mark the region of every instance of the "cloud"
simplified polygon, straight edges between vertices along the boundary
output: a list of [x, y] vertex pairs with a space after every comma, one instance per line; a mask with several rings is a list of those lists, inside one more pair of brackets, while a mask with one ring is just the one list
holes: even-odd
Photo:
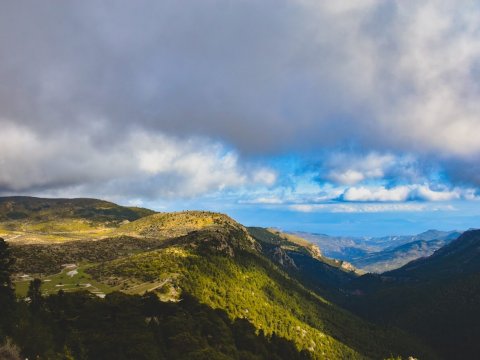
[[[334, 183], [345, 185], [352, 185], [366, 180], [381, 179], [385, 177], [388, 171], [391, 171], [392, 167], [396, 167], [400, 161], [398, 158], [391, 154], [381, 154], [374, 152], [367, 154], [363, 156], [358, 154], [350, 153], [341, 152], [330, 154], [322, 166], [320, 172], [319, 179], [330, 181]], [[321, 174], [325, 171], [325, 175]]]
[[[300, 212], [317, 212], [321, 211], [335, 213], [366, 213], [389, 212], [416, 212], [425, 211], [430, 208], [424, 204], [300, 204], [289, 206], [289, 209]], [[450, 208], [445, 208], [442, 210], [452, 210], [451, 206]]]
[[405, 203], [399, 204], [393, 203], [379, 204], [372, 203], [368, 204], [302, 204], [290, 205], [289, 209], [294, 211], [307, 213], [316, 212], [345, 213], [374, 213], [397, 212], [414, 212], [437, 211], [456, 211], [457, 209], [451, 205], [438, 205], [434, 206], [423, 203]]
[[390, 188], [386, 188], [382, 186], [372, 187], [360, 186], [362, 187], [350, 187], [340, 196], [341, 200], [351, 202], [399, 202], [412, 200], [429, 201], [434, 201], [469, 200], [473, 200], [478, 198], [475, 189], [467, 188], [461, 188], [457, 187], [450, 189], [444, 186], [433, 189], [428, 185], [411, 184], [413, 185], [398, 186]]
[[[350, 188], [346, 198], [398, 199], [402, 198], [455, 199], [457, 194], [416, 187], [405, 196], [404, 184], [430, 184], [429, 174], [416, 174], [410, 155], [424, 164], [438, 164], [457, 187], [479, 186], [480, 143], [476, 137], [480, 130], [480, 85], [479, 6], [473, 2], [459, 6], [454, 0], [416, 2], [375, 0], [338, 3], [306, 0], [186, 1], [121, 0], [114, 3], [49, 1], [43, 2], [3, 2], [0, 6], [0, 51], [7, 55], [0, 60], [0, 145], [2, 166], [0, 189], [13, 192], [82, 187], [90, 190], [101, 184], [112, 193], [149, 194], [153, 196], [191, 196], [257, 184], [273, 186], [279, 175], [268, 166], [269, 159], [291, 153], [308, 160], [320, 152], [340, 152], [351, 147], [363, 155], [348, 160], [340, 155], [327, 164], [321, 179]], [[361, 190], [366, 181], [394, 180], [382, 189]]]
[[274, 205], [283, 204], [284, 200], [281, 199], [277, 197], [260, 197], [249, 200], [244, 200], [239, 201], [239, 203], [244, 204], [250, 204], [269, 205]]
[[231, 188], [239, 188], [260, 185], [270, 186], [275, 182], [276, 174], [271, 169], [253, 164], [241, 164], [236, 153], [226, 149], [220, 144], [197, 138], [175, 138], [157, 134], [150, 134], [140, 131], [130, 133], [121, 144], [94, 144], [87, 135], [81, 133], [74, 136], [66, 134], [60, 138], [41, 136], [25, 127], [18, 126], [10, 122], [1, 121], [4, 139], [0, 144], [0, 192], [11, 193], [33, 190], [42, 191], [72, 187], [83, 187], [88, 195], [88, 190], [98, 193], [104, 192], [111, 195], [117, 193], [165, 198], [173, 197], [186, 198]]
[[364, 187], [352, 187], [347, 189], [344, 193], [341, 198], [345, 201], [405, 201], [408, 199], [411, 189], [407, 186], [400, 186], [391, 189], [387, 189], [383, 187], [376, 187], [372, 188]]

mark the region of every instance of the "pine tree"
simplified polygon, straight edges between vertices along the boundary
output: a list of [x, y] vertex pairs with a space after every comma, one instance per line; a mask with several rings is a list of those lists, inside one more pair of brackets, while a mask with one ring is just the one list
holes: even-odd
[[33, 312], [37, 312], [41, 307], [43, 303], [43, 299], [41, 291], [42, 282], [40, 279], [36, 278], [30, 282], [29, 287], [27, 294], [27, 297], [30, 298], [30, 308], [31, 308]]
[[11, 279], [11, 275], [13, 271], [14, 258], [11, 254], [9, 246], [1, 237], [0, 239], [0, 316], [0, 341], [7, 334], [11, 333], [11, 328], [13, 324], [16, 304], [13, 284]]

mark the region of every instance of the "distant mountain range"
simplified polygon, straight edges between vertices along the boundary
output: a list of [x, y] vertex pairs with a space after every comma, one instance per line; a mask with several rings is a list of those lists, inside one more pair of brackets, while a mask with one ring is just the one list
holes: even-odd
[[470, 359], [477, 358], [480, 351], [479, 335], [480, 331], [480, 230], [471, 230], [465, 232], [457, 239], [444, 246], [428, 257], [415, 260], [398, 269], [380, 274], [369, 274], [355, 279], [348, 285], [350, 296], [344, 298], [348, 307], [366, 318], [384, 325], [399, 327], [419, 337], [436, 349], [443, 359]]
[[374, 272], [378, 273], [395, 269], [400, 267], [415, 259], [432, 255], [435, 251], [459, 237], [462, 233], [458, 231], [449, 231], [429, 230], [420, 234], [403, 236], [369, 237], [338, 237], [321, 234], [315, 234], [300, 232], [292, 233], [307, 239], [318, 245], [326, 256], [347, 261], [357, 268], [366, 272]]

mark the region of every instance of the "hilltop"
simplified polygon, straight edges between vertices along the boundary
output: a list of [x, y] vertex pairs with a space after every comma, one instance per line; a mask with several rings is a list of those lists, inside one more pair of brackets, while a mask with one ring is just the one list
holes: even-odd
[[149, 238], [171, 238], [186, 235], [190, 232], [208, 228], [212, 229], [229, 228], [245, 231], [245, 228], [226, 215], [219, 213], [204, 211], [182, 211], [184, 212], [164, 213], [158, 213], [144, 217], [133, 222], [121, 225], [117, 232], [121, 234], [137, 236]]
[[55, 241], [83, 240], [87, 238], [96, 239], [109, 236], [117, 228], [122, 224], [156, 213], [151, 210], [135, 207], [125, 207], [106, 201], [94, 199], [50, 199], [16, 196], [18, 197], [0, 197], [0, 236], [10, 240], [14, 240], [18, 243], [49, 243]]
[[0, 221], [15, 220], [20, 220], [24, 219], [33, 222], [49, 221], [65, 219], [78, 219], [87, 220], [100, 223], [118, 223], [124, 221], [134, 221], [144, 216], [152, 214], [156, 212], [148, 209], [136, 207], [125, 207], [103, 200], [85, 198], [69, 199], [50, 199], [30, 197], [15, 196], [13, 197], [0, 197]]

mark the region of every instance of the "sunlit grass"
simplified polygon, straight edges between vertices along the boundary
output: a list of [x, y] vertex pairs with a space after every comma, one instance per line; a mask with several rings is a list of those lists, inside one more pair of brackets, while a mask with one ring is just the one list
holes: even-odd
[[[67, 292], [83, 290], [86, 290], [99, 295], [108, 293], [118, 289], [95, 280], [84, 270], [91, 266], [91, 264], [82, 264], [77, 267], [67, 267], [59, 273], [49, 276], [34, 276], [42, 279], [42, 293], [46, 295], [57, 293], [60, 289]], [[15, 281], [15, 288], [16, 292], [19, 297], [25, 297], [27, 294], [29, 284], [33, 277], [29, 277], [24, 280]]]

